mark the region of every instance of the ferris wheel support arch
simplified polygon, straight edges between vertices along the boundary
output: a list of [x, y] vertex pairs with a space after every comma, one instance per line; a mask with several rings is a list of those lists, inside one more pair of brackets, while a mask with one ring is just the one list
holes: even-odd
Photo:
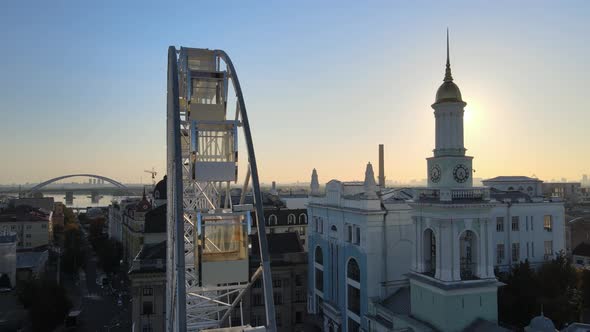
[[[169, 285], [167, 295], [167, 332], [187, 332], [187, 316], [192, 317], [187, 311], [187, 292], [188, 284], [184, 277], [190, 276], [185, 265], [185, 256], [194, 260], [197, 258], [187, 256], [187, 252], [194, 251], [195, 242], [187, 248], [187, 215], [187, 199], [182, 195], [186, 193], [187, 179], [186, 155], [180, 138], [186, 136], [188, 125], [184, 127], [181, 117], [181, 84], [189, 85], [194, 83], [180, 82], [179, 67], [179, 53], [174, 46], [170, 46], [168, 54], [167, 128], [167, 167], [169, 176], [168, 189], [168, 252], [167, 278]], [[241, 202], [251, 181], [254, 200], [253, 220], [256, 224], [261, 262], [261, 266], [247, 285], [229, 307], [235, 306], [256, 277], [261, 274], [263, 279], [267, 331], [276, 331], [275, 315], [271, 273], [262, 202], [262, 198], [251, 130], [242, 91], [235, 68], [227, 53], [221, 50], [206, 50], [181, 48], [179, 52], [194, 50], [213, 53], [217, 63], [217, 71], [221, 60], [226, 65], [226, 82], [230, 80], [237, 99], [236, 124], [239, 114], [248, 155], [248, 167]], [[229, 316], [229, 309], [222, 316], [220, 324]], [[195, 185], [200, 190], [205, 191], [195, 180]], [[229, 182], [227, 182], [226, 200], [229, 193]], [[181, 65], [187, 66], [187, 59]], [[205, 195], [208, 203], [214, 205]], [[189, 227], [197, 227], [189, 223]]]

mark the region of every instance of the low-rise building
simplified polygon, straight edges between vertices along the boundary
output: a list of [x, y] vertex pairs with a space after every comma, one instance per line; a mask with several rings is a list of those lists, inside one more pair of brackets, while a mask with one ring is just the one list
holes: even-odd
[[50, 214], [29, 206], [23, 205], [13, 207], [8, 207], [0, 212], [0, 232], [15, 232], [18, 240], [17, 245], [17, 250], [29, 250], [35, 248], [46, 246], [49, 244], [52, 237], [52, 226], [50, 222]]
[[165, 327], [166, 307], [165, 303], [166, 297], [166, 242], [161, 242], [156, 244], [145, 244], [139, 253], [132, 262], [129, 272], [129, 277], [131, 281], [132, 311], [132, 331], [145, 331], [160, 332], [165, 331]]
[[[296, 233], [267, 233], [268, 247], [271, 264], [276, 323], [278, 331], [291, 332], [305, 331], [306, 312], [307, 274], [307, 255]], [[245, 298], [243, 303], [244, 313], [244, 323], [248, 323], [253, 326], [260, 326], [266, 323], [264, 301], [264, 294], [261, 277], [254, 284]], [[260, 258], [258, 254], [258, 236], [250, 236], [252, 248], [250, 255], [250, 276], [260, 267]], [[237, 307], [234, 317], [233, 326], [242, 325]]]
[[133, 259], [129, 273], [129, 277], [131, 281], [131, 294], [133, 298], [133, 304], [132, 321], [135, 330], [144, 331], [164, 331], [165, 317], [166, 266], [166, 205], [160, 205], [160, 206], [146, 213], [142, 247], [138, 254]]

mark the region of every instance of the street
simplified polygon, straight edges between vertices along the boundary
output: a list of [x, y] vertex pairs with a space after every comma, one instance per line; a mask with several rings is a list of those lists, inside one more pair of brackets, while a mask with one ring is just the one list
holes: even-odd
[[[96, 283], [98, 275], [102, 273], [97, 265], [98, 258], [88, 240], [87, 233], [82, 227], [83, 234], [81, 244], [83, 246], [86, 257], [86, 266], [84, 271], [79, 273], [79, 280], [72, 286], [78, 286], [79, 291], [77, 299], [72, 299], [74, 304], [74, 311], [78, 304], [81, 311], [78, 321], [78, 331], [131, 331], [131, 304], [127, 289], [125, 268], [121, 267], [121, 271], [110, 280], [110, 284], [112, 284], [114, 292], [112, 292], [109, 285], [102, 287]], [[122, 306], [117, 304], [120, 293], [127, 294], [122, 296]]]

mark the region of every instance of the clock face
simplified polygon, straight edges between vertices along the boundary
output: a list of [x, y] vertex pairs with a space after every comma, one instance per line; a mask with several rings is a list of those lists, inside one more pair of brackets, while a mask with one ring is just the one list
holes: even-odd
[[453, 171], [453, 175], [455, 180], [460, 183], [464, 183], [469, 177], [469, 170], [466, 166], [462, 164], [458, 164], [454, 169]]
[[441, 177], [441, 169], [439, 165], [437, 164], [435, 164], [430, 171], [430, 178], [433, 183], [437, 183], [440, 181]]

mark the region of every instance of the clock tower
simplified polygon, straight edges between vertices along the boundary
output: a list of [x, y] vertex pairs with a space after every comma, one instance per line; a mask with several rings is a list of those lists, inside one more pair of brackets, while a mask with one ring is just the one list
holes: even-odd
[[464, 103], [458, 86], [453, 82], [449, 58], [449, 44], [447, 31], [447, 56], [445, 77], [436, 94], [436, 99], [433, 105], [436, 127], [436, 139], [433, 157], [427, 158], [428, 184], [427, 188], [415, 188], [412, 200], [409, 204], [412, 208], [412, 219], [415, 237], [412, 252], [412, 268], [408, 276], [410, 284], [411, 312], [413, 317], [427, 322], [442, 331], [461, 331], [477, 319], [483, 319], [493, 323], [497, 322], [497, 289], [499, 284], [495, 277], [493, 265], [493, 240], [494, 225], [490, 219], [491, 210], [496, 205], [489, 199], [489, 187], [473, 187], [472, 172], [472, 157], [465, 155], [463, 128]]
[[463, 100], [459, 88], [453, 81], [450, 64], [448, 33], [447, 34], [447, 55], [445, 76], [442, 84], [437, 91], [435, 102], [432, 106], [435, 117], [435, 143], [434, 156], [427, 159], [428, 177], [428, 187], [437, 188], [464, 188], [472, 187], [472, 157], [465, 155], [463, 117], [466, 104]]

